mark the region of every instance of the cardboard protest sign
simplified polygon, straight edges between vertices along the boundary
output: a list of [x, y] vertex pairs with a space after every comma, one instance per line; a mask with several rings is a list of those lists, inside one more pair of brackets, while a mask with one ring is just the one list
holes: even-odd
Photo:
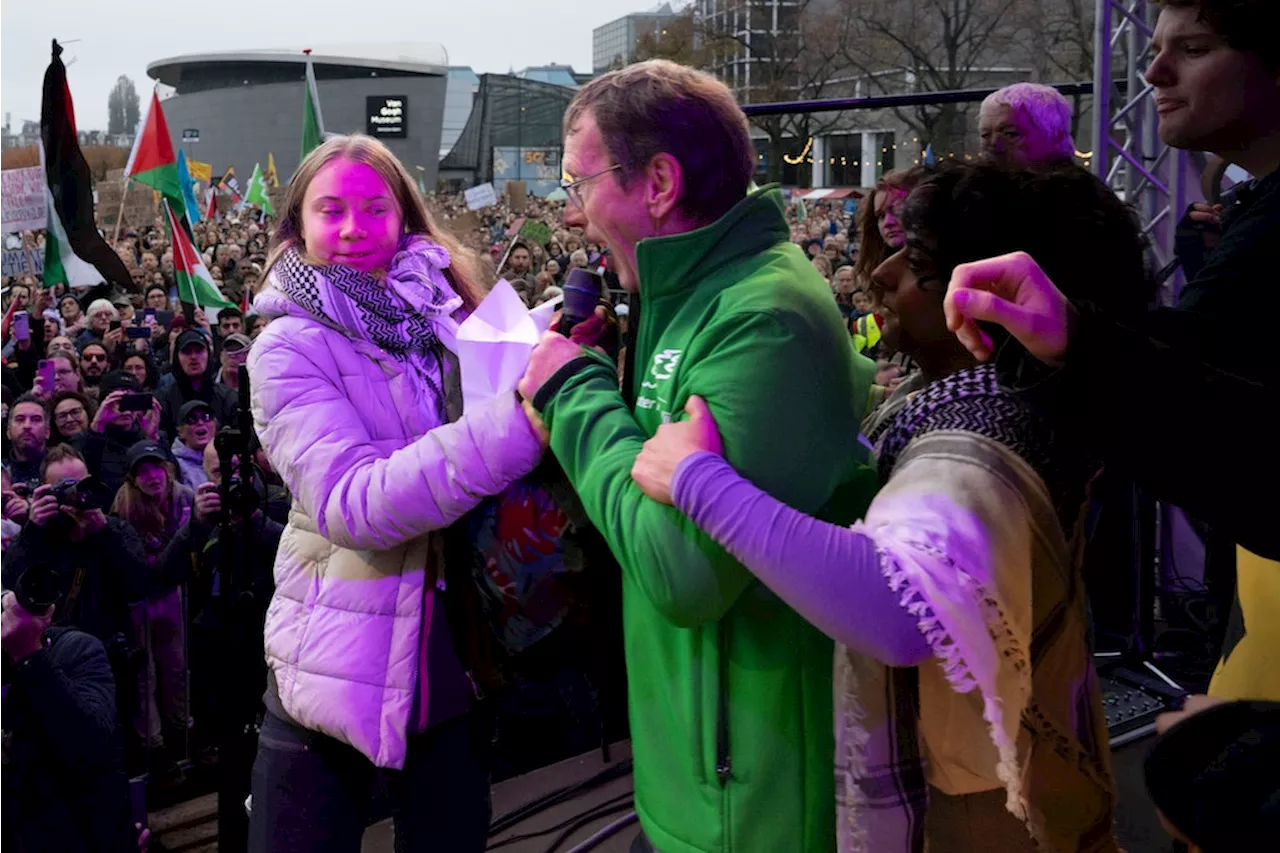
[[481, 226], [481, 221], [479, 215], [473, 211], [468, 211], [455, 217], [447, 222], [449, 228], [459, 239], [467, 237]]
[[527, 204], [527, 187], [524, 181], [507, 181], [505, 186], [509, 198], [512, 211], [516, 213], [523, 213]]

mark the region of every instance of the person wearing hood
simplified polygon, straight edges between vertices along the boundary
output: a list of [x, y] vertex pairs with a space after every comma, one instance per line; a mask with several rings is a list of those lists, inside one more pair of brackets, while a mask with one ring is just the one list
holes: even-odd
[[201, 400], [209, 405], [220, 423], [227, 424], [236, 422], [238, 404], [237, 397], [234, 391], [214, 381], [214, 372], [211, 368], [212, 340], [204, 333], [195, 329], [187, 329], [178, 336], [172, 374], [175, 382], [156, 391], [162, 410], [162, 425], [167, 435], [176, 435], [181, 407], [193, 400]]
[[219, 427], [219, 423], [211, 406], [199, 399], [184, 404], [178, 413], [177, 436], [171, 445], [171, 452], [178, 465], [181, 481], [194, 490], [209, 480], [203, 462], [205, 449], [211, 442]]

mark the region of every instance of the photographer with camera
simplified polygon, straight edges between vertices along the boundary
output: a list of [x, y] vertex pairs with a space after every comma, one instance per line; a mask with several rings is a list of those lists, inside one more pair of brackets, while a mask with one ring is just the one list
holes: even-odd
[[32, 493], [28, 523], [6, 553], [2, 573], [4, 588], [14, 589], [25, 571], [34, 566], [46, 566], [56, 574], [54, 625], [76, 627], [98, 638], [112, 656], [113, 665], [118, 667], [130, 658], [132, 626], [129, 606], [145, 598], [147, 572], [141, 539], [127, 522], [105, 515], [104, 508], [110, 496], [100, 482], [91, 477], [85, 461], [72, 446], [61, 444], [49, 449], [42, 467], [42, 484]]
[[[203, 453], [204, 472], [209, 480], [198, 487], [190, 521], [180, 528], [161, 557], [158, 568], [161, 576], [169, 583], [188, 583], [188, 611], [191, 619], [190, 650], [193, 716], [197, 723], [196, 738], [209, 747], [215, 739], [210, 727], [226, 709], [225, 701], [238, 703], [232, 713], [239, 719], [256, 712], [266, 681], [266, 667], [262, 652], [262, 637], [266, 610], [274, 590], [273, 567], [284, 524], [264, 511], [262, 497], [265, 488], [268, 504], [280, 503], [280, 489], [267, 486], [256, 473], [251, 484], [245, 485], [233, 474], [225, 491], [230, 499], [224, 505], [220, 462], [214, 442], [208, 442]], [[228, 636], [221, 599], [223, 571], [229, 568], [244, 573], [236, 600], [235, 636]], [[230, 698], [220, 681], [219, 660], [227, 655], [237, 662], [235, 669], [243, 672], [243, 690]], [[223, 541], [224, 520], [230, 523], [228, 529], [246, 541]], [[232, 468], [239, 471], [239, 456], [232, 458]], [[247, 715], [243, 703], [253, 705]], [[238, 564], [243, 554], [247, 564]]]
[[13, 592], [6, 592], [0, 600], [0, 642], [5, 657], [3, 798], [7, 814], [3, 826], [3, 849], [55, 853], [66, 851], [95, 851], [117, 853], [138, 850], [138, 836], [130, 815], [130, 796], [117, 731], [115, 686], [109, 660], [101, 642], [78, 629], [50, 627], [58, 607], [39, 607], [30, 601], [21, 604]]

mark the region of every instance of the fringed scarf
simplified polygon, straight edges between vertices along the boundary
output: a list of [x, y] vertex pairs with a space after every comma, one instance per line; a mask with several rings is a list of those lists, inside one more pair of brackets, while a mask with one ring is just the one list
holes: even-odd
[[[1051, 601], [1003, 601], [1002, 587], [1030, 597], [1030, 584], [1000, 584], [999, 572], [1023, 569], [991, 559], [982, 518], [944, 511], [920, 513], [919, 501], [949, 503], [946, 482], [930, 483], [924, 493], [877, 497], [865, 520], [854, 527], [876, 540], [883, 575], [917, 622], [955, 693], [979, 691], [983, 717], [999, 759], [995, 771], [1007, 794], [1007, 805], [1043, 851], [1112, 851], [1110, 782], [1101, 709], [1083, 640], [1083, 605], [1067, 548], [1062, 543], [1060, 572], [1046, 572], [1036, 586]], [[835, 660], [837, 832], [839, 853], [920, 853], [924, 848], [924, 818], [928, 794], [927, 775], [917, 728], [920, 713], [917, 670], [892, 669], [839, 645]], [[1049, 463], [1045, 427], [997, 385], [994, 369], [984, 366], [952, 375], [899, 398], [891, 416], [877, 418], [870, 430], [884, 481], [908, 466], [918, 439], [935, 432], [949, 442], [946, 452], [984, 454], [981, 463], [1004, 467], [1003, 477], [1018, 484], [1038, 530], [1059, 531], [1059, 521], [1043, 484]], [[1029, 607], [1034, 615], [1030, 632], [1014, 632], [1004, 614]], [[945, 519], [937, 530], [923, 529], [922, 517]]]
[[296, 248], [288, 248], [272, 268], [269, 284], [320, 322], [356, 340], [365, 341], [416, 372], [439, 407], [438, 422], [446, 422], [441, 347], [455, 351], [457, 323], [452, 316], [464, 303], [449, 284], [443, 272], [451, 264], [447, 249], [420, 235], [410, 235], [403, 240], [384, 279], [337, 264], [318, 266], [307, 263]]

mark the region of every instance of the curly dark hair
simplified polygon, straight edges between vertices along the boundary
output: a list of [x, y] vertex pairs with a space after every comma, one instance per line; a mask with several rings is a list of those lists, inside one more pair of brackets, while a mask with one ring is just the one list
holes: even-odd
[[934, 170], [919, 183], [908, 198], [903, 215], [909, 246], [930, 259], [936, 289], [944, 291], [951, 271], [957, 264], [1017, 251], [1026, 251], [1069, 298], [1094, 304], [1117, 316], [1144, 310], [1155, 290], [1144, 261], [1145, 242], [1135, 215], [1102, 181], [1073, 163], [1034, 171], [1010, 170], [992, 163], [945, 165]]
[[1214, 30], [1235, 50], [1257, 53], [1268, 69], [1280, 68], [1280, 9], [1280, 4], [1273, 0], [1156, 0], [1160, 5], [1172, 7], [1192, 7], [1198, 9], [1198, 19]]

